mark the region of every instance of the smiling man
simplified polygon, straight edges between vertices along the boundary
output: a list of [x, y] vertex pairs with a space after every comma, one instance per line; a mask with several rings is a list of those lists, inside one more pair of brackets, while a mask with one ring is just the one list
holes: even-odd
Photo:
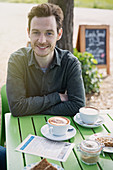
[[60, 7], [56, 5], [47, 3], [45, 4], [37, 5], [32, 8], [28, 15], [28, 35], [30, 39], [31, 43], [31, 47], [22, 48], [12, 54], [11, 55], [8, 62], [7, 81], [7, 94], [10, 110], [13, 116], [20, 116], [36, 114], [43, 114], [72, 116], [76, 114], [80, 108], [85, 105], [85, 94], [82, 76], [80, 63], [76, 57], [72, 53], [67, 50], [63, 50], [57, 47], [56, 48], [56, 43], [62, 36], [62, 32], [63, 13]]

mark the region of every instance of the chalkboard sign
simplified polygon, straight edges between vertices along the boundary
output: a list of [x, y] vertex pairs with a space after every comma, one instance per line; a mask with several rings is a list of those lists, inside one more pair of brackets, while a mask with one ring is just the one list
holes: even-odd
[[87, 52], [92, 53], [95, 57], [95, 58], [98, 62], [98, 64], [106, 64], [106, 29], [86, 29], [85, 32], [86, 49]]
[[80, 52], [84, 52], [86, 51], [94, 55], [94, 57], [97, 61], [98, 63], [98, 67], [101, 68], [107, 68], [107, 73], [110, 74], [109, 63], [109, 26], [107, 25], [81, 25], [79, 26], [79, 30], [78, 37], [76, 47]]

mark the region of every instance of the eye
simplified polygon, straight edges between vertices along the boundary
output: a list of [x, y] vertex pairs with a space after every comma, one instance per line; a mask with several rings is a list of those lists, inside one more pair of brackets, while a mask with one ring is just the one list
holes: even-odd
[[34, 32], [34, 34], [39, 34], [39, 32]]
[[32, 33], [36, 35], [39, 35], [41, 33], [37, 31], [33, 31]]
[[54, 34], [51, 32], [47, 32], [46, 35], [48, 36], [52, 36]]

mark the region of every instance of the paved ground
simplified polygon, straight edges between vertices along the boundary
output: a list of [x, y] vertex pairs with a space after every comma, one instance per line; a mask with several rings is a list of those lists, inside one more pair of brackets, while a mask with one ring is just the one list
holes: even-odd
[[[29, 11], [34, 4], [23, 4], [5, 3], [0, 3], [0, 51], [0, 89], [5, 82], [6, 82], [7, 66], [7, 62], [10, 55], [13, 52], [19, 48], [25, 46], [28, 40], [27, 35], [27, 15]], [[110, 25], [110, 56], [111, 60], [110, 65], [112, 65], [113, 63], [113, 37], [113, 10], [103, 10], [95, 9], [79, 8], [75, 8], [74, 11], [74, 45], [75, 47], [78, 29], [79, 24], [105, 24]], [[111, 71], [113, 70], [113, 67], [110, 67]]]

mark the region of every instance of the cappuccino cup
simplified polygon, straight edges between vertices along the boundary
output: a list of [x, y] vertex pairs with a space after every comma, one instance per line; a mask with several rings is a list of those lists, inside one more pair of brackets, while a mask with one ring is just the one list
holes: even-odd
[[79, 109], [80, 117], [82, 121], [86, 124], [94, 124], [98, 118], [99, 116], [99, 110], [97, 108], [91, 107], [83, 107]]
[[47, 122], [49, 127], [49, 132], [53, 135], [60, 136], [65, 135], [69, 128], [70, 124], [70, 120], [68, 118], [59, 116], [55, 116], [50, 118], [49, 118]]

